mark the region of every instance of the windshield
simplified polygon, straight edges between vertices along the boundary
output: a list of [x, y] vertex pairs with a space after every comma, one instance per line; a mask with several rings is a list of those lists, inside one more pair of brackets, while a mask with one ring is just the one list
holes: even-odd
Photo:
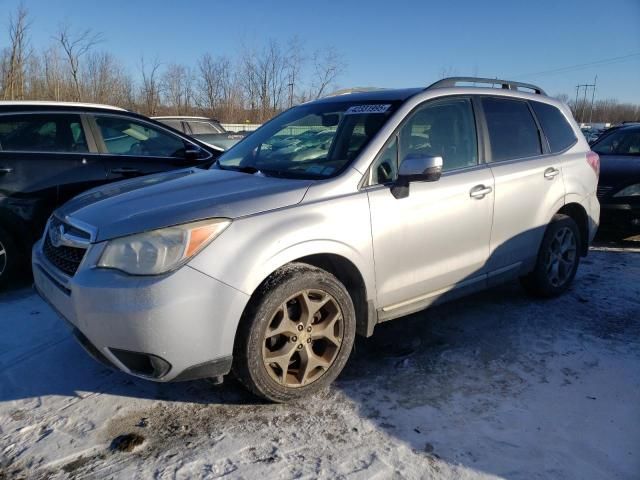
[[221, 156], [214, 167], [251, 173], [260, 172], [269, 176], [278, 176], [290, 178], [321, 179], [335, 176], [346, 168], [357, 156], [382, 126], [397, 106], [398, 102], [375, 103], [359, 102], [338, 102], [301, 105], [285, 112], [271, 120]]
[[606, 155], [640, 155], [640, 128], [635, 128], [633, 129], [621, 129], [606, 136], [592, 146], [592, 150], [599, 154]]

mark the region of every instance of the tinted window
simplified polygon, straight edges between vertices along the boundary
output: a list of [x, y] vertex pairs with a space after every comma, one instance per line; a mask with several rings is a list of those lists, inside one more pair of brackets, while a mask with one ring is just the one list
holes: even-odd
[[217, 134], [222, 133], [222, 131], [209, 122], [199, 121], [188, 121], [189, 125], [191, 129], [192, 134]]
[[484, 97], [482, 102], [490, 138], [492, 157], [493, 162], [534, 156], [542, 153], [538, 129], [526, 102], [516, 100], [488, 97]]
[[403, 159], [410, 155], [418, 155], [441, 156], [443, 160], [443, 171], [449, 171], [477, 165], [478, 161], [477, 146], [477, 139], [473, 112], [470, 100], [466, 99], [453, 99], [449, 100], [432, 102], [418, 109], [407, 118], [398, 132], [398, 140], [391, 143], [380, 154], [372, 166], [372, 183], [385, 183], [393, 180], [397, 177], [398, 159]]
[[16, 115], [0, 116], [0, 150], [15, 151], [58, 152], [88, 152], [87, 143], [79, 115], [61, 114], [26, 114], [24, 115]]
[[97, 116], [96, 121], [100, 129], [107, 152], [111, 154], [121, 155], [142, 156], [173, 157], [183, 158], [185, 154], [185, 142], [180, 138], [172, 135], [168, 132], [155, 128], [149, 124], [136, 121], [125, 117], [109, 116]]
[[605, 136], [599, 141], [592, 146], [592, 150], [600, 154], [629, 155], [640, 155], [640, 128], [624, 128], [613, 132]]
[[573, 130], [564, 116], [559, 109], [551, 105], [538, 102], [530, 102], [550, 146], [551, 152], [554, 153], [562, 151], [574, 144], [576, 140]]
[[161, 122], [181, 132], [184, 132], [184, 130], [182, 122], [178, 120], [158, 120]]

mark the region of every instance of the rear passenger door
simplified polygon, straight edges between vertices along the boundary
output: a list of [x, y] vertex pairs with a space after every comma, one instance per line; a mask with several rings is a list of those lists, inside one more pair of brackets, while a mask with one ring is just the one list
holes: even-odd
[[0, 207], [20, 216], [34, 236], [38, 237], [47, 217], [56, 207], [77, 194], [106, 181], [106, 170], [97, 153], [92, 138], [87, 134], [84, 116], [76, 113], [41, 111], [43, 112], [25, 112], [0, 115], [0, 196], [6, 199]]
[[200, 150], [197, 146], [176, 135], [172, 132], [156, 125], [142, 120], [123, 115], [113, 114], [96, 114], [93, 118], [93, 130], [96, 134], [98, 149], [106, 160], [108, 167], [108, 177], [110, 181], [123, 179], [197, 165], [210, 156], [207, 151], [201, 150], [202, 158], [186, 159], [186, 151], [188, 147]]
[[488, 268], [490, 282], [500, 277], [517, 275], [523, 265], [535, 260], [546, 227], [554, 213], [563, 205], [565, 193], [560, 158], [549, 153], [549, 147], [529, 104], [526, 100], [514, 98], [483, 96], [479, 100], [484, 115], [488, 150], [487, 155], [495, 181], [495, 201]]

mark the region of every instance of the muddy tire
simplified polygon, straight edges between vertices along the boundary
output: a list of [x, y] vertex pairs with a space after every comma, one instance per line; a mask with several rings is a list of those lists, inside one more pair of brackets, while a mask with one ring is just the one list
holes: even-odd
[[235, 342], [233, 373], [254, 394], [273, 402], [284, 402], [312, 394], [328, 386], [338, 375], [345, 366], [353, 346], [356, 323], [354, 307], [350, 296], [344, 286], [330, 273], [306, 264], [296, 263], [286, 266], [272, 274], [261, 286], [253, 297], [241, 320]]
[[15, 279], [19, 263], [22, 257], [12, 236], [4, 229], [0, 226], [0, 289], [1, 289], [9, 285], [12, 280]]
[[581, 240], [579, 230], [575, 221], [567, 215], [557, 214], [553, 218], [546, 230], [541, 244], [534, 270], [526, 276], [521, 278], [522, 286], [531, 294], [541, 297], [552, 297], [560, 295], [568, 289], [573, 281], [579, 265], [581, 246]]

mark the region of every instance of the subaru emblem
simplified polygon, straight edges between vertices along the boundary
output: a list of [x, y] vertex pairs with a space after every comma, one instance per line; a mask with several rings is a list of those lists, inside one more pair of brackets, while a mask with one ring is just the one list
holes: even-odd
[[53, 246], [56, 247], [60, 247], [62, 244], [62, 236], [64, 233], [64, 229], [63, 225], [59, 225], [55, 226], [51, 226], [49, 230], [49, 237]]

